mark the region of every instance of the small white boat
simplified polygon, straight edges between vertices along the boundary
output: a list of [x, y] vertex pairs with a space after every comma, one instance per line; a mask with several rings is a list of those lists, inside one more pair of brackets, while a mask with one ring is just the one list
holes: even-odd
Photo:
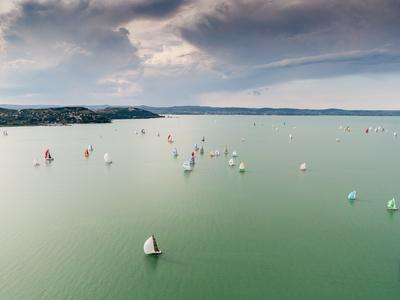
[[192, 171], [192, 166], [190, 162], [191, 161], [185, 161], [182, 166], [185, 172], [188, 171]]
[[230, 167], [231, 165], [231, 167], [234, 166], [235, 166], [235, 162], [233, 158], [231, 158], [228, 163]]
[[245, 173], [245, 166], [244, 162], [241, 162], [239, 166], [239, 172], [243, 173], [244, 171]]
[[159, 249], [154, 235], [151, 235], [145, 242], [143, 247], [145, 255], [157, 255], [162, 254], [162, 251]]
[[289, 134], [289, 141], [292, 141], [293, 139], [293, 135], [291, 134]]
[[33, 159], [33, 166], [36, 167], [40, 166], [40, 163], [35, 159]]
[[245, 138], [241, 138], [241, 141], [244, 142], [247, 140]]
[[336, 142], [340, 142], [342, 141], [338, 138], [336, 138]]
[[179, 156], [178, 155], [177, 147], [176, 149], [175, 147], [172, 151], [172, 155], [175, 157]]
[[214, 152], [215, 156], [220, 156], [220, 154], [219, 150], [215, 150]]
[[92, 144], [88, 145], [88, 149], [87, 147], [88, 151], [92, 152], [94, 149], [92, 145], [90, 145]]
[[387, 206], [387, 210], [389, 210], [393, 211], [398, 210], [398, 209], [395, 202], [395, 198], [392, 198], [394, 199], [388, 201]]
[[348, 200], [356, 200], [357, 196], [357, 192], [355, 190], [351, 192], [348, 194]]
[[112, 161], [108, 153], [105, 153], [103, 158], [104, 158], [105, 163], [108, 164], [112, 164]]
[[394, 137], [397, 137], [397, 132], [395, 132], [393, 133]]
[[210, 157], [214, 157], [215, 155], [214, 151], [210, 151], [209, 153]]
[[238, 156], [237, 152], [235, 151], [232, 152], [232, 157], [234, 157], [234, 158]]
[[302, 171], [306, 171], [307, 170], [306, 165], [306, 163], [304, 162], [299, 166], [299, 170]]

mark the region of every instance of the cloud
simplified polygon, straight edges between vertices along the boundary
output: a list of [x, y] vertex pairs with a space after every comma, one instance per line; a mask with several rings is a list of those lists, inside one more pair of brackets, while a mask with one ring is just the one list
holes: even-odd
[[393, 0], [363, 0], [341, 1], [310, 0], [284, 1], [270, 1], [256, 0], [242, 1], [234, 0], [215, 4], [203, 11], [199, 11], [194, 18], [187, 19], [180, 31], [183, 38], [197, 47], [216, 57], [221, 61], [235, 65], [263, 64], [299, 57], [317, 56], [329, 53], [337, 53], [353, 51], [366, 51], [383, 47], [389, 47], [393, 50], [400, 50], [400, 37], [396, 28], [400, 28], [400, 2]]
[[284, 68], [307, 65], [314, 64], [342, 62], [362, 62], [366, 61], [370, 63], [387, 62], [391, 63], [396, 62], [400, 63], [400, 52], [397, 53], [389, 51], [385, 49], [374, 49], [366, 51], [353, 51], [334, 53], [330, 53], [313, 56], [285, 59], [278, 61], [271, 62], [266, 64], [257, 65], [252, 68], [257, 69], [265, 69]]
[[[294, 94], [293, 82], [325, 79], [337, 85], [337, 78], [359, 78], [373, 75], [397, 77], [400, 71], [400, 2], [396, 0], [231, 0], [227, 1], [195, 0], [7, 0], [0, 3], [0, 97], [16, 101], [24, 95], [36, 102], [54, 101], [72, 103], [100, 101], [104, 103], [120, 102], [162, 105], [195, 103], [201, 95], [227, 96], [241, 94], [235, 101], [260, 103], [271, 98], [279, 85], [281, 91], [286, 87]], [[308, 89], [302, 89], [304, 97]], [[360, 95], [367, 93], [359, 89]], [[326, 81], [317, 82], [322, 86]]]
[[[142, 68], [141, 61], [137, 54], [137, 49], [131, 42], [129, 38], [129, 31], [124, 25], [131, 20], [143, 18], [161, 19], [174, 13], [182, 1], [147, 0], [119, 1], [79, 0], [74, 1], [60, 0], [28, 0], [16, 2], [15, 7], [0, 16], [0, 45], [3, 51], [0, 57], [2, 62], [0, 72], [4, 71], [1, 77], [12, 89], [0, 90], [1, 95], [7, 95], [19, 89], [25, 93], [46, 95], [46, 99], [66, 99], [72, 96], [77, 97], [74, 101], [82, 101], [93, 95], [99, 95], [104, 89], [104, 85], [99, 82], [115, 73], [134, 71]], [[17, 73], [4, 74], [5, 70], [15, 69], [16, 62], [22, 68], [22, 62], [35, 62], [35, 68], [26, 68], [27, 73], [23, 74]], [[113, 95], [122, 97], [130, 93], [122, 93], [121, 87], [119, 91]], [[133, 91], [133, 88], [124, 87], [123, 91]], [[108, 92], [104, 95], [110, 96]]]

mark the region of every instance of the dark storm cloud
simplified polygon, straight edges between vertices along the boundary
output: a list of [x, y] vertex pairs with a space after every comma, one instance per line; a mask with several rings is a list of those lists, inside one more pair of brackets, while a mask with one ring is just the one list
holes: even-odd
[[168, 1], [160, 0], [111, 1], [91, 0], [65, 1], [61, 0], [51, 1], [28, 0], [20, 2], [17, 7], [6, 15], [1, 16], [4, 25], [3, 34], [7, 50], [3, 57], [4, 61], [23, 60], [33, 61], [37, 68], [8, 76], [13, 83], [14, 89], [24, 92], [28, 91], [42, 93], [50, 96], [68, 95], [79, 90], [82, 98], [87, 97], [89, 92], [100, 93], [103, 87], [99, 83], [103, 78], [117, 72], [140, 69], [140, 60], [137, 55], [137, 50], [129, 40], [129, 31], [123, 25], [136, 18], [161, 18], [172, 14], [178, 9], [182, 2], [181, 0], [172, 0]]
[[[400, 50], [400, 1], [394, 0], [329, 0], [271, 1], [255, 0], [251, 1], [228, 1], [218, 4], [210, 11], [198, 14], [194, 21], [188, 22], [179, 30], [186, 40], [213, 55], [219, 59], [232, 64], [266, 64], [281, 60], [315, 56], [323, 59], [322, 55], [329, 53], [344, 53], [352, 51], [369, 51], [380, 48], [386, 48], [394, 52]], [[350, 63], [351, 57], [346, 62], [344, 57], [342, 63]], [[375, 57], [371, 57], [371, 62], [375, 63]], [[326, 58], [331, 61], [331, 56]]]

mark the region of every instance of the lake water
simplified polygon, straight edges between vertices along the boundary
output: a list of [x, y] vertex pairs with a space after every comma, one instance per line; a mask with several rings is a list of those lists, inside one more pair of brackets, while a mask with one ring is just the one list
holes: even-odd
[[[393, 136], [394, 131], [400, 131], [400, 118], [227, 116], [182, 116], [176, 118], [116, 121], [112, 124], [8, 128], [9, 137], [0, 137], [0, 299], [308, 299], [400, 299], [400, 212], [390, 213], [385, 209], [387, 201], [396, 196], [400, 205], [400, 139]], [[194, 143], [201, 145], [202, 135], [206, 138], [204, 156], [199, 155], [193, 172], [184, 175], [181, 163], [189, 157]], [[225, 144], [240, 155], [237, 160], [246, 162], [246, 173], [240, 174], [237, 167], [231, 168], [222, 152]], [[153, 232], [163, 253], [160, 257], [144, 256], [143, 243]], [[364, 135], [364, 127], [384, 126], [386, 132]], [[56, 160], [46, 165], [41, 157], [48, 146]], [[88, 144], [94, 145], [94, 151], [88, 160], [82, 154]], [[110, 167], [104, 164], [103, 155], [107, 151], [115, 162]], [[351, 203], [347, 199], [347, 193], [356, 189], [359, 199]], [[219, 148], [221, 157], [210, 158], [208, 152]], [[350, 134], [338, 129], [340, 124], [352, 126]], [[177, 147], [180, 155], [176, 160], [171, 155], [172, 147]], [[297, 169], [304, 160], [309, 169], [303, 173]], [[174, 134], [175, 144], [166, 143], [168, 133]], [[33, 158], [40, 159], [41, 167], [32, 166]], [[142, 128], [146, 129], [146, 135], [134, 134]], [[289, 143], [289, 133], [295, 138]]]

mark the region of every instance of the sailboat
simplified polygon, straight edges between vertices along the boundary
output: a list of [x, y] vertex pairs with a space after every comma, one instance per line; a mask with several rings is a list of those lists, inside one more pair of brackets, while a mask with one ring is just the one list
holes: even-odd
[[89, 143], [87, 150], [88, 148], [88, 151], [92, 152], [94, 149], [92, 145], [90, 144]]
[[86, 148], [84, 151], [84, 155], [87, 159], [89, 156], [89, 150]]
[[161, 250], [159, 249], [154, 235], [151, 235], [145, 242], [143, 247], [145, 255], [157, 255], [162, 254]]
[[8, 133], [5, 129], [3, 132], [3, 136], [8, 136]]
[[199, 148], [196, 142], [193, 147], [194, 152], [195, 151], [198, 151]]
[[357, 194], [355, 190], [351, 192], [348, 194], [348, 200], [356, 200], [356, 198]]
[[203, 155], [204, 153], [204, 148], [202, 145], [200, 149], [200, 154]]
[[244, 162], [241, 162], [239, 166], [239, 172], [243, 173], [244, 171], [245, 173], [245, 166]]
[[307, 170], [306, 165], [306, 163], [304, 162], [300, 165], [299, 170], [302, 171], [306, 171]]
[[293, 135], [291, 134], [289, 134], [289, 141], [292, 141], [293, 139]]
[[179, 156], [178, 155], [177, 147], [176, 149], [175, 147], [172, 151], [172, 155], [175, 157]]
[[55, 159], [52, 157], [51, 156], [49, 149], [46, 149], [44, 156], [45, 160], [51, 162], [49, 161], [53, 161]]
[[195, 152], [193, 151], [191, 155], [190, 161], [190, 165], [192, 165], [192, 167], [195, 163]]
[[214, 154], [216, 155], [214, 156], [220, 156], [220, 154], [219, 150], [215, 150]]
[[112, 161], [108, 153], [105, 153], [104, 156], [104, 160], [106, 164], [112, 164]]
[[203, 142], [205, 142], [205, 137], [203, 136], [201, 140]]
[[185, 172], [188, 171], [192, 171], [192, 166], [190, 162], [191, 161], [185, 161], [182, 166]]
[[236, 151], [233, 151], [232, 153], [232, 157], [237, 157], [238, 156]]
[[233, 158], [231, 158], [228, 163], [230, 167], [231, 165], [231, 167], [234, 166], [235, 166], [235, 162]]
[[340, 138], [336, 138], [336, 142], [339, 142], [337, 143], [341, 142]]
[[210, 154], [209, 152], [210, 157], [214, 157], [215, 155], [214, 151], [210, 151]]
[[398, 209], [395, 202], [395, 198], [391, 199], [393, 200], [388, 201], [387, 206], [387, 210], [390, 210], [395, 211], [393, 210], [398, 210]]
[[397, 132], [395, 132], [393, 133], [394, 137], [397, 137]]
[[167, 139], [169, 143], [173, 143], [174, 142], [173, 138], [171, 134], [169, 134]]
[[227, 155], [228, 155], [229, 151], [228, 152], [228, 148], [225, 144], [224, 150], [224, 154]]
[[40, 166], [40, 163], [35, 159], [33, 159], [33, 166], [36, 167]]

